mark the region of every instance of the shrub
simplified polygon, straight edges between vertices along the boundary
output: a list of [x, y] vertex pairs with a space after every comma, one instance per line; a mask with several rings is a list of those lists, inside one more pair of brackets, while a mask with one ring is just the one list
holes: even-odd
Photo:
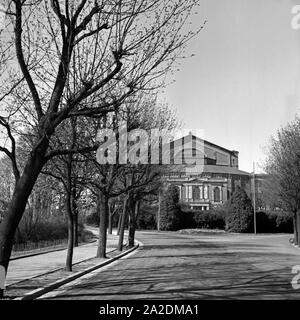
[[91, 231], [85, 230], [83, 228], [79, 230], [79, 242], [86, 242], [90, 240], [91, 239], [95, 238], [94, 234]]
[[271, 211], [267, 212], [258, 212], [257, 215], [257, 231], [263, 233], [293, 233], [293, 214], [291, 213], [286, 212], [282, 211]]
[[170, 231], [176, 231], [181, 228], [180, 227], [180, 218], [181, 214], [179, 206], [179, 195], [177, 187], [173, 185], [170, 185], [167, 190], [162, 200], [161, 207], [161, 211], [160, 224], [161, 230]]
[[[181, 206], [181, 210], [180, 229], [191, 229], [195, 228], [208, 229], [214, 229], [225, 230], [226, 226], [227, 214], [227, 207], [218, 208], [207, 211], [195, 211], [188, 209], [184, 206]], [[268, 212], [260, 211], [256, 213], [257, 223], [257, 233], [293, 233], [293, 214], [291, 213], [280, 211], [270, 211]], [[250, 223], [248, 220], [248, 232], [253, 232], [253, 213], [250, 216]], [[236, 230], [231, 232], [237, 232]]]
[[32, 221], [30, 224], [28, 221], [28, 212], [26, 212], [17, 230], [15, 238], [15, 243], [37, 242], [42, 241], [47, 241], [65, 239], [67, 238], [68, 232], [67, 224], [65, 219], [61, 217], [51, 217], [47, 219], [41, 220]]
[[[27, 209], [17, 229], [14, 243], [17, 244], [35, 243], [47, 241], [64, 240], [68, 238], [68, 228], [67, 219], [62, 215], [56, 215], [49, 217], [44, 217], [44, 216], [33, 218], [32, 211], [31, 209]], [[91, 238], [92, 234], [84, 229], [84, 225], [81, 219], [79, 219], [78, 226], [78, 234], [80, 242], [85, 241]]]
[[211, 210], [207, 211], [199, 211], [194, 214], [194, 220], [197, 228], [210, 229], [217, 229], [224, 230], [225, 228], [225, 215], [224, 211], [218, 210]]
[[230, 232], [234, 232], [241, 233], [248, 232], [252, 231], [253, 227], [253, 219], [252, 206], [251, 201], [244, 190], [239, 187], [233, 194], [231, 198], [228, 202], [226, 208], [227, 208], [226, 221], [226, 230]]
[[141, 206], [140, 209], [137, 219], [137, 229], [142, 230], [156, 230], [157, 228], [156, 216], [158, 208], [156, 207], [158, 206], [152, 206], [144, 204], [144, 205]]
[[293, 219], [293, 213], [283, 212], [279, 212], [281, 211], [277, 212], [276, 223], [276, 227], [278, 231], [276, 232], [285, 233], [292, 233], [294, 232]]
[[260, 233], [270, 233], [275, 232], [276, 228], [276, 215], [269, 214], [265, 212], [257, 212], [256, 214], [256, 218], [257, 232]]
[[93, 212], [86, 216], [85, 221], [86, 224], [98, 227], [100, 222], [100, 217], [98, 212], [97, 211], [93, 211]]
[[268, 211], [266, 212], [262, 211], [256, 213], [256, 218], [257, 232], [260, 233], [293, 233], [293, 217], [292, 213], [290, 213], [282, 211]]
[[196, 228], [196, 223], [194, 219], [194, 217], [195, 211], [188, 209], [189, 210], [183, 209], [181, 206], [180, 219], [180, 229], [191, 229]]

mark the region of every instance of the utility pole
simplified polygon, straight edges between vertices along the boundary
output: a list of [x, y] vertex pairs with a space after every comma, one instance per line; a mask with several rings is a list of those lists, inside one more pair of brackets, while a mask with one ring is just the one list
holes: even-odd
[[256, 196], [255, 179], [255, 163], [253, 163], [253, 201], [254, 217], [254, 234], [257, 234], [256, 217]]

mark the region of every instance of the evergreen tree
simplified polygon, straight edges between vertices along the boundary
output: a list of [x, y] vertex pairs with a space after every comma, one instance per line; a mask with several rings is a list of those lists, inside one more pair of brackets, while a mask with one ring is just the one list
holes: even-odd
[[226, 227], [227, 231], [240, 233], [252, 231], [253, 221], [252, 205], [251, 200], [248, 196], [244, 190], [239, 187], [235, 191], [230, 199], [227, 204]]

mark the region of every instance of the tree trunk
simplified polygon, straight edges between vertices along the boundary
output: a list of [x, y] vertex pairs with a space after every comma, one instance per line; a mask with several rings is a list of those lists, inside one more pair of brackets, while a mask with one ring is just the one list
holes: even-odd
[[[32, 155], [28, 161], [20, 178], [16, 183], [15, 189], [8, 210], [3, 219], [0, 225], [0, 265], [3, 266], [7, 274], [8, 267], [12, 249], [15, 233], [21, 219], [25, 210], [28, 199], [36, 182], [37, 178], [41, 171], [44, 164], [44, 160], [43, 156], [45, 153], [48, 145], [44, 144], [40, 149], [32, 152]], [[3, 291], [2, 294], [3, 297]], [[1, 292], [0, 295], [1, 298]]]
[[100, 192], [100, 214], [99, 235], [99, 239], [97, 253], [97, 257], [100, 258], [106, 258], [106, 254], [107, 236], [107, 223], [109, 211], [108, 204], [108, 197], [104, 193]]
[[134, 247], [134, 243], [135, 229], [135, 214], [134, 205], [133, 201], [129, 201], [130, 203], [128, 207], [129, 217], [128, 235], [128, 245], [130, 248]]
[[294, 233], [294, 244], [297, 245], [298, 245], [299, 241], [298, 230], [298, 215], [296, 210], [294, 213], [293, 219]]
[[297, 244], [300, 248], [300, 211], [297, 211], [297, 221], [296, 219], [297, 225]]
[[67, 254], [65, 270], [71, 272], [72, 270], [73, 259], [74, 239], [74, 219], [72, 211], [71, 202], [71, 197], [70, 192], [67, 191], [67, 195], [66, 199], [67, 203], [66, 202], [66, 207], [68, 218], [68, 239]]
[[113, 213], [111, 209], [111, 205], [109, 205], [109, 212], [108, 227], [108, 234], [112, 235], [112, 223]]
[[[22, 243], [22, 236], [19, 226], [18, 226], [16, 230], [15, 236], [14, 239], [15, 243]], [[26, 234], [25, 235], [26, 237]]]
[[32, 212], [32, 219], [34, 222], [37, 218], [40, 205], [40, 197], [38, 193], [36, 191], [33, 195], [33, 199]]
[[129, 197], [127, 195], [124, 201], [123, 208], [123, 209], [120, 226], [120, 230], [118, 246], [118, 250], [121, 251], [123, 250], [123, 244], [124, 236], [125, 226], [127, 218], [127, 206]]
[[118, 237], [120, 234], [122, 219], [122, 214], [124, 213], [120, 212], [119, 213], [118, 224], [117, 229], [117, 233]]
[[134, 204], [132, 201], [132, 205], [129, 209], [129, 215], [130, 213], [129, 219], [129, 223], [128, 240], [128, 244], [130, 248], [134, 247], [135, 243], [135, 239], [136, 223], [137, 218], [139, 210], [139, 206], [140, 202], [138, 201], [137, 200]]
[[79, 245], [79, 240], [78, 223], [78, 213], [77, 209], [75, 209], [74, 214], [74, 247], [78, 247]]
[[78, 247], [79, 243], [78, 228], [78, 209], [76, 201], [76, 189], [74, 186], [72, 193], [72, 208], [74, 219], [74, 247]]

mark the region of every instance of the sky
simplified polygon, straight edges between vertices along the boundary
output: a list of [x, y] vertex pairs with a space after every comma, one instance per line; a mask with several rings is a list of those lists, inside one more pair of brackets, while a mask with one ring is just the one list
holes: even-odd
[[176, 82], [168, 87], [165, 94], [166, 101], [176, 109], [179, 117], [184, 123], [185, 129], [193, 129], [204, 130], [204, 139], [226, 148], [240, 152], [240, 169], [252, 172], [254, 161], [258, 172], [262, 171], [261, 166], [265, 159], [267, 146], [271, 136], [282, 126], [293, 119], [299, 110], [300, 94], [300, 30], [296, 31], [291, 26], [292, 15], [291, 11], [294, 5], [300, 4], [300, 0], [200, 0], [201, 7], [199, 13], [192, 22], [197, 27], [202, 21], [207, 20], [207, 24], [201, 33], [189, 44], [187, 52], [196, 56], [183, 61], [179, 72], [176, 73]]

